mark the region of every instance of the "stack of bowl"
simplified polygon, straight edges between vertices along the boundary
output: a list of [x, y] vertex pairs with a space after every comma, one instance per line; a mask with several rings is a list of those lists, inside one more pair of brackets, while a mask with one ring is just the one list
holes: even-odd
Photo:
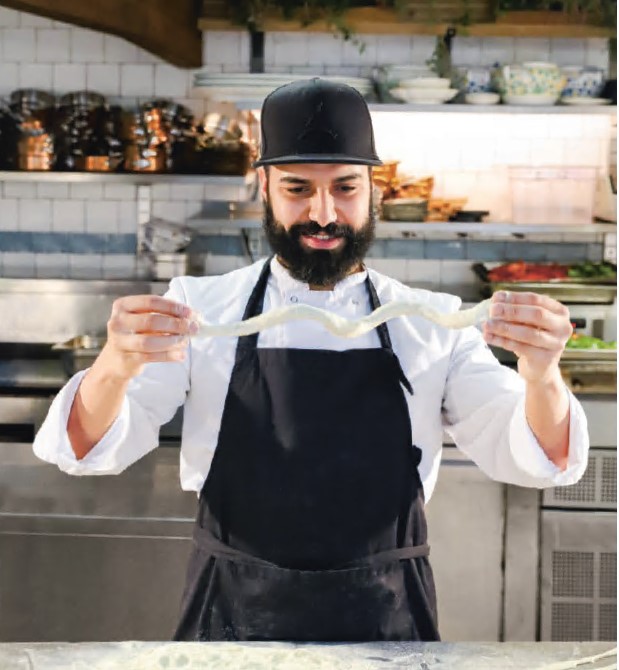
[[447, 102], [453, 98], [459, 93], [458, 89], [449, 87], [451, 83], [449, 78], [429, 77], [418, 77], [414, 78], [400, 80], [398, 88], [394, 88], [391, 92], [393, 96], [407, 103], [414, 104], [439, 104]]

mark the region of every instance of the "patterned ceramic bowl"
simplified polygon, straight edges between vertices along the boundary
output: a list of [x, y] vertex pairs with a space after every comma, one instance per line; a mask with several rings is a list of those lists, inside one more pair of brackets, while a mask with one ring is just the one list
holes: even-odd
[[493, 74], [493, 81], [503, 96], [544, 95], [558, 98], [565, 85], [566, 77], [558, 66], [552, 63], [536, 62], [528, 62], [520, 65], [508, 65], [497, 68]]
[[605, 74], [602, 69], [593, 67], [577, 67], [566, 67], [562, 68], [562, 72], [566, 77], [567, 81], [562, 93], [562, 97], [598, 97], [603, 89], [605, 81]]
[[460, 66], [456, 68], [458, 76], [458, 87], [466, 93], [472, 93], [489, 92], [493, 91], [492, 71], [490, 67], [472, 66]]

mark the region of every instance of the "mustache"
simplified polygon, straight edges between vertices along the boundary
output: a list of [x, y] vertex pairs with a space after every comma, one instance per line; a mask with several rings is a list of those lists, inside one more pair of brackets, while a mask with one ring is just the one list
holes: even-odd
[[289, 230], [289, 234], [296, 239], [304, 235], [313, 235], [323, 233], [333, 237], [342, 237], [350, 239], [355, 236], [351, 226], [339, 224], [334, 222], [330, 223], [325, 226], [321, 226], [316, 222], [310, 221], [293, 224]]

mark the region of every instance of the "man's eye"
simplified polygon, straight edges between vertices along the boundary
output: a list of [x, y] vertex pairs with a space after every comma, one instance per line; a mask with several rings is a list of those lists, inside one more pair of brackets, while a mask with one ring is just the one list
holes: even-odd
[[356, 188], [355, 186], [345, 185], [341, 185], [339, 188], [340, 191], [347, 192], [352, 192], [356, 190]]
[[288, 192], [292, 194], [300, 194], [304, 193], [308, 190], [307, 187], [299, 186], [300, 187], [296, 187], [288, 188], [287, 191]]

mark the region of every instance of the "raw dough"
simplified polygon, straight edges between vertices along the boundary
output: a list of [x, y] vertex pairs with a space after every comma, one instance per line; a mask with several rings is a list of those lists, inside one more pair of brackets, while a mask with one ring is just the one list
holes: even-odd
[[450, 313], [442, 313], [423, 303], [395, 301], [381, 306], [368, 315], [356, 320], [350, 320], [325, 310], [307, 305], [296, 305], [275, 309], [243, 321], [226, 324], [209, 324], [199, 316], [197, 318], [200, 329], [197, 335], [202, 337], [221, 336], [237, 337], [252, 334], [290, 321], [305, 320], [312, 320], [320, 322], [332, 333], [341, 337], [353, 338], [363, 335], [382, 323], [394, 318], [405, 316], [420, 316], [442, 327], [459, 329], [467, 327], [488, 319], [491, 299], [486, 299], [472, 308]]

